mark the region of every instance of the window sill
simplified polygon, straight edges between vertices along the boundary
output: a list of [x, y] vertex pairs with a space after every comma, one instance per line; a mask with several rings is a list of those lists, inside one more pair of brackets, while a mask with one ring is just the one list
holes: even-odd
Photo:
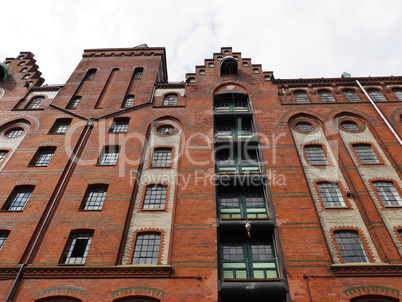
[[106, 164], [108, 165], [104, 164], [96, 164], [96, 166], [116, 166], [116, 164]]
[[141, 209], [142, 212], [151, 211], [159, 211], [161, 212], [165, 211], [165, 208], [145, 208]]
[[389, 209], [390, 208], [394, 208], [398, 209], [402, 208], [402, 205], [384, 205], [384, 208]]
[[247, 278], [243, 279], [231, 278], [223, 278], [223, 281], [228, 282], [277, 282], [282, 280], [279, 278]]
[[325, 207], [324, 205], [324, 209], [328, 210], [335, 209], [351, 209], [347, 206], [339, 206], [327, 207], [329, 206]]

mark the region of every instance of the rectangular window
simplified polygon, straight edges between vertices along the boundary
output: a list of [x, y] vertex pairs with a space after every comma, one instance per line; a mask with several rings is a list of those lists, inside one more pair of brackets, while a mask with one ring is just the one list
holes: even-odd
[[93, 233], [78, 233], [71, 236], [63, 262], [63, 263], [68, 264], [84, 264], [88, 255], [89, 250], [92, 240]]
[[353, 146], [357, 156], [362, 164], [379, 164], [381, 163], [378, 158], [371, 145], [369, 144], [357, 144]]
[[172, 149], [170, 148], [155, 148], [153, 154], [151, 165], [152, 168], [169, 168], [170, 166], [171, 161]]
[[65, 134], [67, 131], [72, 119], [57, 119], [49, 132], [49, 133], [54, 134]]
[[119, 154], [120, 146], [112, 145], [114, 146], [107, 146], [103, 147], [101, 154], [99, 158], [98, 163], [100, 165], [116, 165], [118, 158]]
[[39, 108], [41, 103], [44, 99], [43, 97], [36, 97], [34, 98], [28, 102], [28, 104], [23, 108], [26, 109], [37, 109]]
[[246, 148], [233, 149], [235, 148], [224, 148], [217, 150], [216, 157], [216, 162], [219, 173], [256, 173], [260, 172], [260, 166], [259, 164], [257, 147], [248, 145]]
[[362, 244], [359, 237], [358, 232], [354, 231], [339, 231], [335, 233], [335, 237], [344, 262], [346, 263], [367, 262], [367, 258]]
[[137, 237], [135, 247], [133, 259], [133, 264], [156, 264], [158, 263], [160, 244], [160, 233], [140, 233]]
[[44, 167], [48, 166], [49, 163], [56, 149], [56, 147], [48, 147], [42, 148], [41, 146], [35, 154], [33, 158], [29, 164], [29, 166]]
[[106, 197], [108, 186], [106, 185], [90, 185], [87, 190], [84, 197], [81, 207], [81, 209], [88, 210], [102, 210], [103, 205]]
[[6, 156], [8, 152], [7, 150], [0, 150], [0, 164]]
[[2, 231], [1, 233], [0, 231], [0, 250], [2, 249], [8, 237], [8, 233], [6, 233]]
[[277, 266], [272, 243], [266, 242], [253, 241], [247, 242], [224, 243], [221, 245], [222, 261], [221, 265], [223, 278], [228, 279], [267, 279], [278, 278]]
[[131, 119], [127, 118], [115, 118], [113, 121], [110, 129], [109, 132], [114, 133], [126, 133], [128, 128], [129, 120]]
[[324, 205], [324, 207], [336, 207], [345, 206], [345, 203], [341, 192], [339, 188], [337, 183], [323, 182], [322, 183], [318, 183], [318, 189]]
[[222, 186], [218, 188], [218, 200], [220, 216], [222, 218], [268, 218], [267, 206], [262, 187], [244, 186]]
[[378, 182], [373, 182], [374, 187], [376, 190], [380, 198], [384, 205], [385, 206], [402, 206], [402, 199], [395, 187], [393, 183], [393, 182], [386, 181], [382, 182], [380, 181], [376, 181]]
[[31, 195], [33, 191], [34, 187], [30, 187], [16, 187], [11, 194], [7, 200], [3, 209], [3, 210], [12, 211], [21, 211], [23, 210]]
[[328, 163], [327, 158], [322, 146], [320, 145], [305, 145], [304, 148], [305, 153], [309, 164], [313, 166], [316, 165], [328, 165]]
[[215, 123], [216, 127], [215, 128], [215, 137], [219, 139], [244, 138], [249, 138], [253, 137], [253, 131], [252, 122], [250, 118], [229, 117], [225, 117], [221, 118], [216, 118]]
[[215, 110], [219, 112], [226, 111], [249, 111], [248, 98], [248, 96], [244, 94], [238, 93], [230, 93], [226, 94], [218, 95], [215, 97], [214, 104]]
[[167, 186], [165, 185], [161, 185], [157, 184], [159, 185], [147, 185], [143, 205], [143, 209], [164, 209], [166, 200]]

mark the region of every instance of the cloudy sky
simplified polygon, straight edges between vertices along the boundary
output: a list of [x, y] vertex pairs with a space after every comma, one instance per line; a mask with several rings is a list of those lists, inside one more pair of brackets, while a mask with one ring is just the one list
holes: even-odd
[[2, 25], [0, 48], [0, 61], [8, 57], [16, 57], [21, 50], [33, 52], [47, 84], [61, 84], [66, 81], [80, 60], [84, 49], [130, 47], [145, 43], [152, 47], [166, 47], [169, 78], [171, 82], [185, 80], [185, 72], [194, 72], [196, 65], [202, 65], [205, 58], [210, 58], [224, 46], [232, 46], [233, 51], [242, 52], [243, 57], [251, 58], [253, 63], [262, 64], [264, 71], [274, 71], [275, 78], [339, 77], [345, 70], [355, 76], [402, 75], [402, 0], [251, 0], [247, 1], [233, 0], [169, 0], [80, 0], [19, 0], [18, 5], [12, 0], [2, 0]]

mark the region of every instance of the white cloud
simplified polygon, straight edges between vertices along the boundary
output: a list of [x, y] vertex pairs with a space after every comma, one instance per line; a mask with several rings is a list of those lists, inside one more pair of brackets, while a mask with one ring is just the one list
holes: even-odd
[[[234, 51], [242, 52], [244, 57], [251, 57], [254, 64], [262, 64], [264, 70], [273, 70], [276, 77], [285, 78], [314, 77], [338, 77], [345, 70], [355, 76], [398, 75], [402, 69], [402, 42], [400, 38], [402, 3], [398, 0], [346, 0], [330, 1], [308, 0], [285, 0], [277, 1], [255, 0], [247, 2], [236, 0], [229, 1], [217, 0], [194, 1], [182, 0], [171, 1], [155, 0], [147, 2], [128, 0], [87, 0], [83, 1], [49, 0], [36, 1], [20, 0], [18, 10], [8, 10], [2, 20], [8, 27], [2, 33], [2, 42], [0, 46], [0, 59], [17, 56], [20, 51], [31, 51], [36, 55], [37, 63], [48, 83], [64, 83], [80, 60], [84, 48], [131, 47], [144, 43], [157, 47], [167, 47], [169, 81], [182, 81], [186, 72], [194, 72], [195, 66], [202, 64], [223, 46], [232, 46]], [[4, 1], [4, 7], [12, 7], [11, 1]]]

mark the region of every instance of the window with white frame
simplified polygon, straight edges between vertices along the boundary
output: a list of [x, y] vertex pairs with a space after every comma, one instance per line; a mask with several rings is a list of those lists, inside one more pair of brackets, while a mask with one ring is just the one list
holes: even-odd
[[351, 89], [346, 89], [342, 91], [342, 92], [345, 98], [348, 102], [360, 102], [361, 100], [359, 96], [356, 91], [355, 91]]
[[31, 99], [24, 108], [25, 109], [37, 109], [39, 108], [41, 103], [44, 99], [44, 97], [34, 97], [36, 98]]
[[81, 209], [88, 210], [102, 210], [103, 205], [106, 198], [107, 191], [108, 187], [108, 185], [104, 184], [93, 184], [88, 186], [81, 205]]
[[6, 130], [5, 136], [8, 138], [14, 138], [19, 136], [23, 134], [24, 130], [22, 127], [15, 127], [11, 129], [7, 131]]
[[311, 103], [311, 101], [308, 95], [305, 91], [298, 90], [298, 91], [293, 92], [294, 97], [296, 101], [296, 103]]
[[163, 102], [163, 106], [176, 106], [178, 101], [178, 96], [175, 94], [169, 94], [165, 95]]
[[371, 145], [372, 144], [354, 144], [353, 147], [357, 156], [362, 164], [379, 164], [381, 163]]
[[342, 194], [337, 183], [331, 182], [321, 182], [317, 184], [320, 195], [324, 205], [324, 207], [340, 207], [345, 206], [345, 202], [343, 198]]
[[98, 165], [116, 165], [118, 159], [120, 148], [120, 146], [116, 145], [110, 145], [108, 146], [104, 146], [101, 152], [100, 156], [98, 160]]
[[337, 102], [336, 101], [333, 95], [330, 91], [326, 90], [321, 90], [317, 92], [322, 102], [326, 103], [335, 102]]
[[395, 95], [399, 101], [402, 101], [402, 88], [393, 88], [392, 90]]
[[127, 95], [123, 101], [122, 106], [120, 107], [125, 108], [129, 108], [133, 106], [134, 102], [134, 95]]
[[387, 100], [381, 91], [380, 91], [376, 89], [372, 88], [373, 89], [368, 89], [367, 92], [371, 98], [374, 102], [382, 102], [387, 101]]
[[111, 127], [109, 130], [109, 132], [114, 133], [126, 133], [127, 131], [130, 118], [123, 117], [121, 118], [115, 118], [112, 123]]
[[144, 233], [140, 233], [137, 235], [134, 252], [133, 259], [133, 264], [158, 264], [159, 253], [161, 240], [161, 236], [160, 233], [152, 232], [148, 232]]
[[0, 150], [0, 165], [1, 163], [4, 159], [6, 156], [8, 152], [7, 150]]
[[366, 254], [363, 246], [360, 239], [357, 231], [335, 231], [334, 234], [344, 263], [368, 262]]
[[9, 233], [10, 232], [6, 231], [0, 230], [0, 250], [2, 249], [8, 237]]
[[76, 109], [82, 97], [80, 96], [74, 96], [68, 104], [66, 108], [69, 109]]
[[88, 255], [90, 246], [92, 241], [93, 232], [82, 231], [82, 233], [73, 233], [70, 237], [62, 263], [69, 264], [84, 264]]
[[155, 148], [153, 152], [152, 160], [151, 163], [151, 167], [154, 168], [166, 168], [170, 167], [171, 161], [172, 149], [170, 148]]
[[22, 211], [25, 207], [28, 201], [29, 200], [34, 189], [34, 186], [16, 186], [13, 191], [8, 198], [2, 209], [2, 210], [13, 211]]
[[385, 206], [402, 206], [402, 199], [394, 185], [394, 183], [390, 181], [376, 181], [372, 183], [377, 193], [384, 205]]
[[49, 133], [54, 134], [64, 134], [67, 132], [68, 128], [71, 123], [72, 119], [57, 119], [53, 125]]
[[148, 185], [146, 188], [145, 197], [144, 195], [143, 209], [164, 209], [166, 201], [167, 187], [167, 185], [157, 184], [155, 185]]
[[305, 145], [304, 148], [305, 153], [309, 164], [313, 166], [318, 165], [328, 165], [327, 157], [323, 148], [322, 145]]
[[55, 152], [56, 148], [57, 147], [42, 147], [37, 150], [37, 151], [28, 166], [44, 167], [48, 166], [49, 163]]

